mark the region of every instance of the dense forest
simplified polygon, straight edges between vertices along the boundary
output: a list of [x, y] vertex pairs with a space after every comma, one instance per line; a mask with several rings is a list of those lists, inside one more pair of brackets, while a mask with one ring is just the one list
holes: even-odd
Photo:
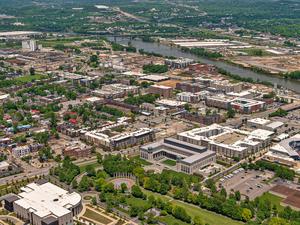
[[[269, 32], [273, 34], [278, 34], [288, 37], [299, 37], [300, 33], [300, 16], [299, 12], [300, 8], [300, 0], [254, 0], [250, 1], [244, 0], [193, 0], [188, 2], [180, 0], [160, 0], [146, 1], [142, 0], [138, 2], [131, 0], [75, 0], [71, 1], [55, 0], [50, 1], [44, 0], [0, 0], [0, 30], [4, 31], [15, 30], [30, 30], [64, 32], [77, 32], [84, 33], [94, 31], [99, 31], [106, 32], [114, 26], [116, 32], [126, 28], [134, 32], [146, 32], [150, 34], [154, 32], [162, 34], [190, 34], [191, 30], [186, 28], [210, 28], [219, 27], [223, 28], [236, 26], [257, 31]], [[101, 4], [113, 7], [118, 7], [122, 10], [130, 13], [144, 20], [138, 21], [127, 18], [129, 20], [114, 20], [107, 23], [102, 23], [91, 21], [90, 17], [113, 18], [119, 16], [117, 10], [99, 10], [94, 6]], [[15, 25], [16, 21], [19, 25]]]

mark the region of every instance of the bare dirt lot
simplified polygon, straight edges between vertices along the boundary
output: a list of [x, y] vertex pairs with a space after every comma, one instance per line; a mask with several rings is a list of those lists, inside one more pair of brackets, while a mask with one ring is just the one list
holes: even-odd
[[283, 73], [295, 71], [300, 70], [300, 55], [290, 55], [286, 56], [275, 56], [261, 57], [243, 56], [237, 57], [232, 60], [235, 63], [242, 65], [246, 67], [257, 67], [268, 71], [272, 73]]

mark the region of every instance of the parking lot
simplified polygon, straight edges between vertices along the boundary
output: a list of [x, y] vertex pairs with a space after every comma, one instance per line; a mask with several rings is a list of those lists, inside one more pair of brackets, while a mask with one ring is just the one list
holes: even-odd
[[242, 197], [248, 196], [250, 198], [248, 199], [253, 199], [267, 191], [273, 187], [273, 185], [266, 182], [274, 176], [274, 173], [270, 172], [254, 171], [245, 171], [245, 170], [241, 168], [234, 171], [230, 174], [220, 179], [219, 184], [225, 188], [228, 193], [232, 191], [240, 191]]

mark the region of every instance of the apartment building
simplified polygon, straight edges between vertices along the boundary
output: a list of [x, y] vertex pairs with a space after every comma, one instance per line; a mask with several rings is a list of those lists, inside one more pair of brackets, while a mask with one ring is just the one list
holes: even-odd
[[148, 90], [147, 92], [151, 94], [157, 94], [164, 98], [171, 98], [173, 93], [171, 92], [173, 92], [173, 88], [171, 87], [160, 85], [151, 85]]
[[195, 145], [204, 146], [213, 151], [218, 155], [227, 157], [232, 158], [236, 157], [241, 159], [258, 152], [263, 149], [267, 148], [270, 144], [274, 132], [269, 131], [260, 129], [255, 130], [251, 132], [222, 126], [217, 124], [213, 124], [206, 127], [198, 128], [188, 131], [177, 134], [178, 139]]
[[141, 128], [141, 129], [131, 132], [126, 132], [119, 134], [111, 136], [108, 135], [98, 130], [96, 130], [85, 133], [85, 140], [89, 143], [93, 144], [97, 146], [101, 146], [107, 150], [111, 150], [125, 148], [139, 144], [149, 142], [154, 140], [155, 138], [155, 134], [153, 129], [147, 128]]

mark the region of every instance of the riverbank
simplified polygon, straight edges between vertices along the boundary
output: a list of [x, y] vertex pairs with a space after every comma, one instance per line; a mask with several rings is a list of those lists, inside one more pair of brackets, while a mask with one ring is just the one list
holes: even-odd
[[233, 61], [228, 59], [221, 58], [217, 60], [219, 60], [227, 63], [238, 67], [243, 69], [247, 69], [257, 73], [260, 73], [269, 76], [275, 76], [279, 78], [288, 80], [298, 82], [300, 82], [300, 80], [295, 78], [291, 78], [287, 76], [289, 76], [288, 74], [290, 73], [273, 73], [267, 70], [254, 66], [244, 66], [243, 64], [237, 63]]
[[136, 47], [137, 51], [138, 50], [142, 49], [147, 52], [151, 52], [156, 53], [168, 57], [172, 56], [178, 58], [182, 57], [183, 58], [190, 58], [203, 63], [213, 65], [219, 69], [222, 69], [232, 74], [235, 74], [243, 78], [250, 78], [256, 81], [258, 80], [262, 82], [268, 82], [271, 84], [279, 86], [300, 93], [300, 82], [279, 77], [271, 75], [267, 75], [262, 73], [259, 73], [233, 65], [229, 64], [229, 63], [218, 60], [214, 60], [202, 57], [199, 57], [192, 54], [183, 52], [179, 49], [177, 47], [173, 47], [160, 43], [147, 42], [143, 42], [142, 40], [119, 37], [107, 36], [107, 39], [111, 41], [115, 41], [120, 44], [127, 45], [129, 41], [132, 46]]

